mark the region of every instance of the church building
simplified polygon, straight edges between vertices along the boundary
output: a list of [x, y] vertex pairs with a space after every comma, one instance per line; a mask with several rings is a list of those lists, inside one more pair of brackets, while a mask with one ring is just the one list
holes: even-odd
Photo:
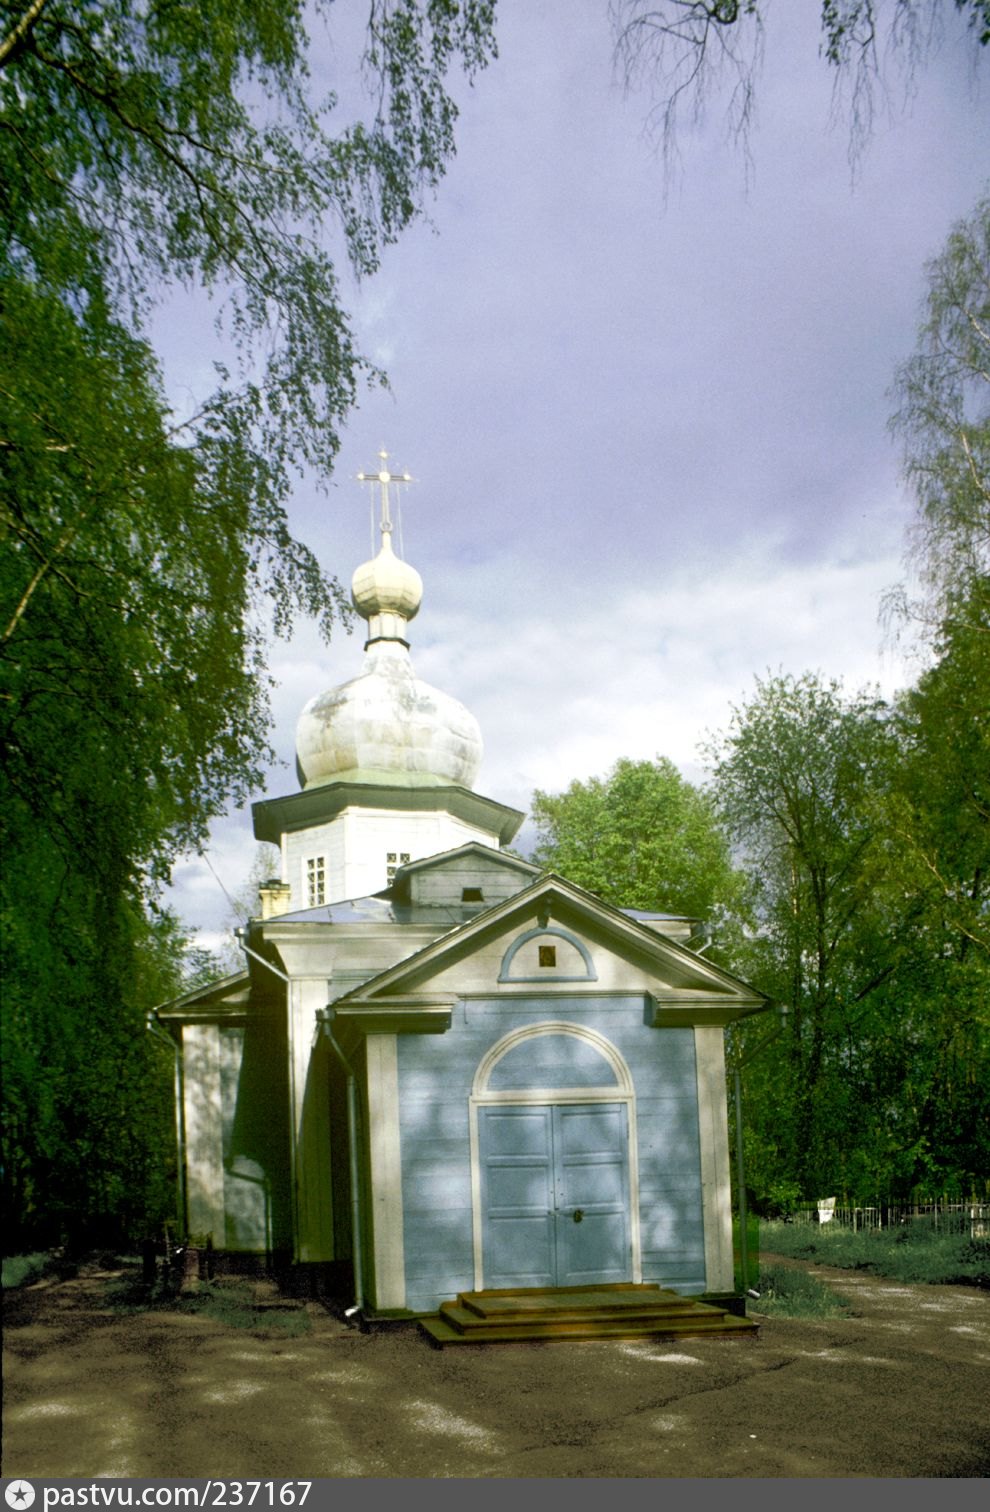
[[617, 907], [507, 851], [525, 816], [473, 788], [483, 751], [477, 721], [458, 701], [416, 677], [407, 636], [423, 595], [420, 576], [394, 553], [390, 493], [398, 482], [383, 454], [374, 482], [380, 491], [380, 550], [353, 574], [353, 603], [368, 627], [359, 675], [314, 697], [301, 712], [296, 735], [299, 790], [254, 804], [254, 835], [280, 848], [280, 875], [261, 888], [259, 915], [241, 932], [245, 971], [158, 1008], [155, 1018], [175, 1042], [182, 1217], [190, 1236], [211, 1236], [214, 1250], [346, 1278], [355, 1311], [364, 1317], [432, 1315], [467, 1294], [537, 1294], [563, 1289], [660, 1287], [682, 1299], [726, 1298], [734, 1288], [724, 1045], [724, 1026], [768, 1007], [766, 997], [698, 954], [698, 920]]

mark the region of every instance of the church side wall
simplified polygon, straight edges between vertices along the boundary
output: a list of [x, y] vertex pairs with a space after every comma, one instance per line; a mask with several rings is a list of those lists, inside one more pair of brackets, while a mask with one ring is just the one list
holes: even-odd
[[201, 1240], [209, 1235], [216, 1250], [268, 1255], [291, 1247], [291, 1225], [285, 1035], [271, 1020], [256, 1020], [236, 1025], [209, 1023], [183, 1026], [186, 1152], [187, 1223], [189, 1235]]
[[188, 1234], [198, 1236], [211, 1235], [216, 1245], [224, 1231], [224, 1183], [222, 1137], [222, 1098], [220, 1068], [220, 1030], [216, 1023], [184, 1024], [182, 1035], [187, 1212]]
[[295, 1238], [295, 1259], [300, 1263], [323, 1262], [335, 1259], [334, 1246], [333, 1179], [330, 1150], [330, 1089], [327, 1054], [313, 1054], [317, 1023], [316, 1014], [327, 1003], [327, 979], [323, 977], [294, 978], [289, 987], [288, 1045], [292, 1183]]
[[309, 906], [306, 881], [308, 858], [322, 856], [325, 863], [324, 875], [327, 901], [347, 896], [341, 889], [344, 872], [345, 838], [340, 820], [298, 831], [290, 831], [283, 836], [283, 881], [291, 887], [290, 910], [304, 909]]
[[634, 1086], [642, 1280], [661, 1282], [689, 1295], [707, 1290], [697, 1063], [693, 1029], [652, 1029], [645, 1024], [643, 995], [590, 994], [580, 997], [472, 999], [457, 1004], [451, 1029], [444, 1036], [399, 1036], [398, 1059], [406, 1294], [406, 1306], [415, 1311], [433, 1311], [439, 1303], [475, 1286], [474, 1225], [472, 1194], [470, 1093], [478, 1065], [488, 1050], [510, 1030], [547, 1021], [564, 1021], [595, 1030], [614, 1045], [628, 1065]]
[[284, 1036], [273, 1023], [267, 1021], [219, 1030], [219, 1074], [221, 1087], [224, 1231], [213, 1239], [217, 1246], [229, 1251], [271, 1254], [291, 1248], [291, 1205], [289, 1180], [288, 1115]]

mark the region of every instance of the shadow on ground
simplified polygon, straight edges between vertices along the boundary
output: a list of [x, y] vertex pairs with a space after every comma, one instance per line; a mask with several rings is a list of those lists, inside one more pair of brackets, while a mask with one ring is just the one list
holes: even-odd
[[70, 1279], [51, 1278], [12, 1293], [5, 1299], [4, 1476], [291, 1478], [342, 1477], [979, 1477], [990, 1473], [990, 1294], [960, 1287], [908, 1286], [854, 1273], [812, 1267], [851, 1303], [847, 1317], [824, 1320], [764, 1319], [759, 1340], [695, 1340], [492, 1345], [436, 1352], [414, 1331], [361, 1334], [313, 1302], [222, 1318], [197, 1309], [139, 1307], [130, 1274], [91, 1267]]

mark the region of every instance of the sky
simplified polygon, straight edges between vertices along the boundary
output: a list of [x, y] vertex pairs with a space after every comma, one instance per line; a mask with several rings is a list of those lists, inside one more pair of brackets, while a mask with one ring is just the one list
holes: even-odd
[[[303, 479], [291, 506], [291, 525], [342, 583], [372, 554], [368, 492], [355, 479], [382, 450], [415, 480], [402, 494], [402, 552], [424, 577], [424, 601], [409, 635], [416, 674], [464, 702], [479, 720], [486, 751], [476, 790], [526, 811], [534, 792], [605, 774], [618, 758], [670, 757], [691, 782], [705, 780], [701, 745], [722, 731], [767, 674], [812, 672], [890, 695], [917, 675], [879, 625], [880, 594], [904, 577], [903, 555], [913, 508], [889, 426], [892, 378], [915, 344], [928, 260], [940, 252], [952, 224], [970, 213], [988, 180], [990, 57], [974, 70], [965, 32], [951, 13], [941, 47], [907, 93], [897, 73], [865, 154], [850, 168], [848, 116], [834, 117], [831, 72], [819, 56], [818, 3], [770, 3], [749, 162], [727, 137], [723, 103], [713, 96], [701, 122], [684, 119], [671, 174], [646, 129], [650, 91], [625, 89], [615, 66], [606, 0], [498, 0], [498, 60], [458, 90], [457, 154], [424, 220], [403, 235], [368, 281], [341, 280], [360, 349], [389, 373], [390, 390], [363, 393], [347, 424], [329, 497]], [[360, 671], [363, 635], [339, 633], [329, 647], [303, 622], [289, 641], [271, 641], [275, 766], [258, 798], [295, 792], [294, 731], [305, 701]], [[180, 860], [167, 900], [202, 946], [219, 944], [257, 854], [248, 808], [215, 823], [207, 856]], [[161, 320], [157, 344], [177, 407], [203, 391], [207, 378], [200, 318], [179, 304]], [[356, 99], [360, 4], [333, 18], [331, 42], [315, 37], [314, 82]]]

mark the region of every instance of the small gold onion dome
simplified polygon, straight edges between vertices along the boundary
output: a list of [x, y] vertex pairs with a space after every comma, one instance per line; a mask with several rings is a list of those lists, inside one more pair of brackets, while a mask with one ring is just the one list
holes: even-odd
[[416, 616], [421, 603], [423, 590], [422, 578], [416, 570], [396, 556], [392, 547], [390, 531], [383, 531], [381, 548], [375, 557], [357, 568], [352, 577], [352, 602], [358, 613], [369, 622], [369, 639], [401, 636], [402, 626]]

